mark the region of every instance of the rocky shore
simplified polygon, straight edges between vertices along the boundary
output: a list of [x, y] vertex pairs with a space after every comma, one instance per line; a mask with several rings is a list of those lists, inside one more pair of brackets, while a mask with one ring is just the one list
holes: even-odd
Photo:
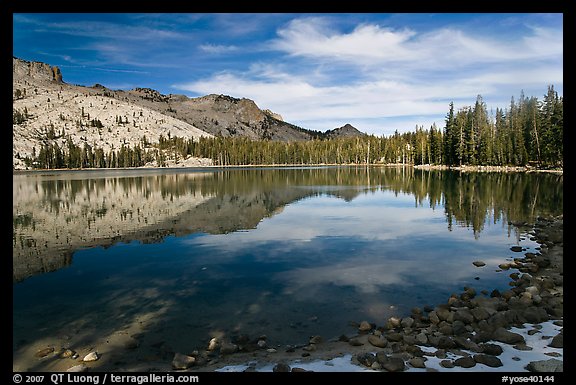
[[[318, 336], [312, 336], [308, 345], [286, 349], [288, 354], [292, 353], [291, 359], [311, 357], [326, 359], [347, 353], [352, 353], [352, 362], [373, 370], [394, 372], [407, 370], [411, 368], [425, 368], [428, 357], [438, 357], [443, 368], [464, 368], [472, 370], [480, 364], [495, 368], [504, 366], [499, 357], [503, 349], [497, 342], [507, 344], [519, 351], [530, 350], [523, 336], [510, 330], [513, 327], [522, 328], [529, 327], [528, 335], [540, 334], [540, 324], [547, 321], [563, 326], [563, 215], [555, 218], [539, 218], [533, 226], [523, 223], [515, 224], [541, 245], [538, 253], [527, 252], [519, 247], [512, 247], [520, 255], [509, 263], [501, 264], [499, 269], [510, 271], [510, 290], [477, 293], [473, 288], [464, 288], [463, 292], [451, 296], [446, 303], [434, 307], [414, 308], [411, 315], [402, 318], [391, 317], [382, 325], [362, 321], [357, 324], [358, 334], [353, 336], [341, 336], [338, 341], [324, 341]], [[563, 359], [556, 353], [550, 353], [550, 359], [529, 362], [524, 369], [536, 372], [563, 372]], [[289, 356], [269, 354], [265, 359], [278, 361], [273, 371], [300, 371], [296, 366], [292, 368], [286, 363]], [[563, 329], [557, 335], [543, 337], [551, 348], [563, 348]], [[256, 344], [264, 346], [266, 341], [259, 340]], [[231, 352], [225, 344], [221, 349]], [[254, 367], [249, 366], [246, 370], [255, 371]], [[259, 356], [253, 354], [251, 360]]]
[[[68, 371], [116, 371], [141, 372], [192, 371], [207, 372], [221, 370], [232, 365], [245, 365], [244, 371], [257, 371], [264, 365], [273, 365], [273, 371], [306, 371], [293, 362], [303, 363], [351, 355], [351, 363], [367, 370], [395, 372], [416, 369], [427, 371], [437, 370], [426, 362], [439, 359], [443, 370], [479, 370], [484, 367], [497, 368], [505, 366], [501, 359], [503, 343], [520, 352], [532, 349], [523, 336], [512, 330], [527, 329], [527, 335], [538, 335], [551, 348], [547, 359], [528, 362], [523, 368], [535, 372], [563, 372], [562, 350], [563, 346], [563, 215], [552, 218], [538, 218], [535, 224], [513, 223], [540, 245], [536, 252], [529, 252], [517, 246], [511, 247], [519, 256], [499, 266], [504, 274], [510, 273], [510, 289], [503, 291], [479, 292], [468, 286], [460, 293], [451, 295], [444, 304], [412, 309], [411, 314], [404, 317], [392, 317], [380, 324], [359, 320], [353, 323], [358, 333], [327, 341], [320, 336], [311, 336], [307, 344], [295, 346], [277, 346], [265, 336], [252, 336], [242, 335], [230, 340], [211, 339], [205, 348], [187, 352], [168, 352], [162, 362], [143, 362], [110, 367], [98, 364], [98, 352], [83, 358], [72, 352], [54, 350], [38, 352], [36, 359], [57, 354], [61, 358], [77, 359], [69, 367]], [[541, 333], [544, 322], [553, 322], [560, 330], [555, 336]], [[482, 268], [482, 261], [475, 261], [473, 265]]]

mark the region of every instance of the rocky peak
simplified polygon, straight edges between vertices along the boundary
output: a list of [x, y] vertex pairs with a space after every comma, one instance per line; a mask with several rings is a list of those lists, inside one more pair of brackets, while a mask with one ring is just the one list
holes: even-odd
[[59, 67], [40, 62], [31, 62], [14, 57], [13, 58], [13, 74], [14, 78], [28, 77], [36, 80], [45, 81], [49, 81], [57, 83], [63, 83], [62, 74]]
[[275, 113], [272, 111], [268, 109], [264, 109], [266, 110], [263, 110], [263, 113], [275, 119], [280, 121], [284, 121], [283, 117], [279, 114]]
[[349, 137], [362, 136], [367, 134], [363, 133], [353, 126], [349, 124], [345, 124], [344, 126], [340, 127], [330, 130], [326, 131], [326, 135], [329, 137]]

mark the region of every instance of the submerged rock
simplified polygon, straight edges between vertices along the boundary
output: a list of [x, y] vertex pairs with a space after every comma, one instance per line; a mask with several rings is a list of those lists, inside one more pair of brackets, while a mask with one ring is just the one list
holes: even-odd
[[84, 362], [90, 362], [98, 360], [100, 357], [98, 353], [96, 352], [91, 352], [87, 354], [83, 359]]
[[45, 357], [54, 352], [54, 347], [48, 347], [38, 351], [35, 353], [35, 357], [41, 358]]
[[196, 360], [194, 357], [182, 354], [177, 352], [177, 354], [176, 352], [172, 361], [172, 368], [178, 370], [188, 369], [190, 367], [194, 364]]

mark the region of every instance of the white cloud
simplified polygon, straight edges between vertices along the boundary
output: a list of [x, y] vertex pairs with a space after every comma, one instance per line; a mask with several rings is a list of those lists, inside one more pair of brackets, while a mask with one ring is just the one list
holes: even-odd
[[215, 54], [220, 54], [233, 52], [238, 50], [238, 47], [231, 45], [209, 44], [201, 44], [198, 48], [202, 51], [206, 53]]
[[[489, 36], [449, 25], [421, 32], [410, 28], [393, 28], [376, 24], [360, 24], [348, 32], [338, 29], [333, 17], [305, 17], [292, 20], [277, 30], [277, 37], [269, 41], [267, 46], [270, 51], [285, 53], [282, 57], [259, 56], [246, 70], [226, 69], [207, 77], [173, 86], [196, 94], [219, 93], [252, 99], [262, 108], [268, 108], [280, 114], [288, 121], [309, 129], [324, 130], [355, 122], [368, 124], [357, 128], [368, 133], [389, 134], [397, 129], [401, 132], [412, 130], [416, 123], [428, 128], [434, 121], [441, 129], [450, 101], [473, 105], [477, 95], [482, 95], [489, 108], [505, 108], [511, 97], [523, 90], [527, 96], [541, 96], [549, 84], [561, 85], [563, 74], [562, 60], [563, 50], [563, 38], [560, 30], [535, 26], [524, 26], [525, 36]], [[227, 46], [207, 47], [207, 51], [225, 51]], [[426, 120], [415, 123], [415, 117], [424, 116]]]

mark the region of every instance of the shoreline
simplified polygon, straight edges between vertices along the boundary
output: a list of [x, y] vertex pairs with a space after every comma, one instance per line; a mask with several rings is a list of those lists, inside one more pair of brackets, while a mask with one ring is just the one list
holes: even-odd
[[426, 164], [422, 165], [418, 165], [398, 163], [368, 163], [332, 164], [325, 163], [313, 164], [261, 164], [255, 165], [251, 164], [241, 165], [215, 165], [202, 161], [200, 162], [185, 162], [164, 167], [148, 165], [137, 167], [101, 168], [83, 168], [39, 169], [12, 169], [13, 175], [32, 173], [66, 172], [81, 171], [95, 172], [100, 171], [140, 171], [144, 170], [157, 171], [164, 170], [168, 171], [172, 170], [195, 169], [227, 169], [250, 168], [307, 168], [330, 167], [406, 167], [421, 170], [450, 170], [464, 172], [515, 172], [538, 173], [536, 172], [563, 174], [563, 169], [540, 169], [535, 167], [523, 166], [498, 166], [484, 165], [472, 166], [468, 165], [458, 166], [434, 165]]
[[[444, 371], [482, 371], [480, 366], [495, 368], [506, 365], [498, 358], [503, 350], [495, 343], [503, 343], [519, 352], [532, 349], [523, 336], [509, 330], [520, 329], [533, 325], [527, 335], [537, 335], [544, 323], [551, 322], [561, 328], [557, 335], [540, 336], [549, 348], [563, 349], [563, 215], [551, 218], [538, 218], [533, 226], [517, 225], [540, 244], [540, 253], [527, 252], [508, 263], [499, 265], [502, 270], [518, 269], [511, 274], [510, 289], [504, 292], [476, 293], [474, 289], [466, 288], [461, 294], [454, 294], [443, 304], [439, 304], [435, 308], [413, 309], [412, 314], [404, 318], [390, 317], [383, 326], [362, 321], [358, 325], [358, 334], [354, 336], [341, 336], [339, 340], [323, 342], [319, 336], [311, 336], [309, 344], [289, 349], [285, 352], [249, 353], [238, 353], [219, 357], [216, 362], [203, 367], [191, 366], [184, 371], [215, 371], [232, 366], [246, 365], [245, 371], [257, 371], [256, 364], [260, 367], [274, 365], [274, 371], [280, 371], [293, 363], [292, 371], [300, 371], [297, 365], [351, 356], [349, 364], [357, 366], [359, 371], [405, 371], [418, 368], [427, 371], [438, 371], [425, 365], [428, 358], [438, 358]], [[525, 370], [539, 372], [563, 372], [563, 354], [550, 351], [548, 360], [522, 363]]]
[[[60, 359], [66, 351], [49, 352], [45, 358], [54, 357], [67, 371], [158, 372], [193, 372], [242, 371], [247, 372], [270, 371], [306, 371], [303, 367], [323, 368], [338, 360], [340, 367], [329, 371], [438, 371], [438, 361], [442, 371], [474, 372], [489, 369], [507, 371], [505, 358], [510, 359], [510, 353], [503, 354], [502, 346], [517, 352], [511, 359], [521, 361], [518, 355], [533, 348], [518, 330], [525, 330], [524, 336], [540, 336], [540, 342], [550, 346], [548, 359], [521, 363], [524, 370], [540, 372], [562, 372], [563, 366], [563, 215], [549, 218], [538, 218], [534, 224], [515, 224], [523, 234], [541, 245], [535, 253], [517, 250], [519, 256], [498, 266], [505, 275], [510, 271], [509, 290], [476, 293], [473, 288], [466, 288], [460, 293], [451, 295], [446, 302], [433, 307], [415, 308], [405, 317], [391, 317], [380, 325], [357, 319], [355, 325], [357, 333], [326, 341], [321, 336], [310, 336], [307, 344], [276, 346], [264, 336], [240, 341], [219, 340], [215, 338], [206, 346], [193, 351], [168, 352], [160, 361], [129, 360], [130, 352], [138, 347], [131, 338], [124, 342], [126, 361], [119, 365], [100, 361], [86, 362], [82, 360], [85, 353], [71, 361]], [[544, 335], [540, 330], [552, 330], [543, 324], [554, 323], [559, 331], [556, 335]], [[477, 267], [482, 268], [482, 261], [474, 261]]]

